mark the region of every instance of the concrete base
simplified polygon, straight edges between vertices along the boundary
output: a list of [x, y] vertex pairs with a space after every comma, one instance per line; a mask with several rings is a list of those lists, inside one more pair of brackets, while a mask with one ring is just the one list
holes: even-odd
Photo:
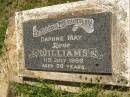
[[[126, 86], [130, 86], [130, 59], [129, 61], [130, 56], [129, 47], [130, 49], [129, 43], [130, 37], [129, 26], [129, 0], [88, 0], [86, 1], [82, 1], [71, 3], [58, 5], [41, 8], [37, 8], [35, 9], [18, 12], [16, 14], [16, 27], [17, 47], [17, 51], [18, 57], [17, 64], [19, 67], [19, 76], [26, 76], [30, 77], [47, 79], [64, 81], [77, 82], [93, 83], [106, 84], [115, 85]], [[112, 75], [104, 75], [84, 74], [65, 73], [55, 72], [38, 71], [28, 70], [25, 67], [24, 60], [24, 56], [23, 37], [23, 33], [22, 24], [25, 22], [32, 20], [39, 19], [43, 19], [63, 17], [69, 15], [79, 15], [94, 13], [100, 13], [102, 12], [112, 12], [113, 16], [112, 17], [112, 34], [111, 32], [112, 40], [111, 38], [112, 46], [111, 44], [112, 50]]]

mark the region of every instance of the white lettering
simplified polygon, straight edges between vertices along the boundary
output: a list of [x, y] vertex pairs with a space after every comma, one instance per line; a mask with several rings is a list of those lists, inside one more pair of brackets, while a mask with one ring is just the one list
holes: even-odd
[[60, 21], [57, 22], [57, 23], [50, 25], [49, 25], [45, 27], [43, 27], [39, 29], [38, 28], [37, 26], [33, 26], [33, 37], [39, 37], [47, 34], [48, 33], [52, 32], [53, 31], [60, 30], [58, 29], [63, 29], [68, 26], [70, 25], [74, 25], [72, 29], [73, 32], [76, 32], [78, 28], [82, 28], [86, 33], [93, 33], [94, 29], [94, 20], [93, 19], [79, 18], [73, 18], [69, 19], [64, 19]]
[[67, 38], [69, 40], [80, 40], [82, 37], [82, 35], [68, 35]]

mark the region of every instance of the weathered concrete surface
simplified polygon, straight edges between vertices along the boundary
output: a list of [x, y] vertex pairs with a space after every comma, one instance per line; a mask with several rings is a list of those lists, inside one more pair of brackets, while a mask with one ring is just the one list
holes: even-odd
[[7, 97], [8, 93], [9, 82], [14, 80], [15, 81], [19, 81], [17, 80], [18, 78], [18, 71], [17, 67], [18, 67], [16, 63], [17, 59], [16, 48], [16, 41], [15, 26], [14, 27], [15, 23], [14, 17], [10, 17], [8, 27], [6, 34], [6, 36], [4, 37], [6, 37], [5, 41], [4, 50], [3, 48], [4, 53], [5, 54], [1, 55], [0, 60], [0, 97]]
[[0, 81], [0, 97], [7, 97], [8, 95], [8, 88], [9, 86], [8, 82], [2, 81]]
[[[88, 1], [83, 1], [72, 3], [59, 5], [41, 8], [38, 8], [30, 10], [18, 12], [16, 14], [16, 27], [17, 41], [18, 61], [19, 71], [19, 76], [39, 77], [41, 78], [48, 79], [66, 81], [77, 82], [94, 83], [98, 83], [116, 85], [130, 86], [129, 82], [130, 78], [129, 73], [130, 75], [129, 48], [129, 24], [128, 20], [129, 20], [128, 4], [129, 0], [86, 0]], [[54, 18], [63, 17], [69, 15], [81, 15], [93, 13], [99, 13], [102, 12], [112, 12], [113, 15], [112, 20], [112, 34], [111, 32], [112, 40], [111, 38], [112, 46], [112, 67], [113, 71], [112, 75], [97, 75], [81, 74], [65, 73], [53, 72], [35, 71], [28, 70], [25, 68], [24, 59], [23, 36], [22, 23], [30, 20], [39, 19], [43, 19]]]

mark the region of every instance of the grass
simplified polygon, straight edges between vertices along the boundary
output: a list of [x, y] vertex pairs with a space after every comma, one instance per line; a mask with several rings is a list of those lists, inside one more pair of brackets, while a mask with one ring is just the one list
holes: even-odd
[[111, 91], [107, 90], [104, 89], [103, 86], [99, 85], [90, 85], [92, 84], [82, 85], [80, 86], [81, 88], [79, 93], [72, 93], [64, 91], [59, 88], [57, 89], [54, 84], [50, 83], [49, 84], [44, 82], [44, 81], [39, 83], [37, 82], [36, 84], [36, 82], [30, 85], [26, 83], [22, 84], [14, 82], [12, 82], [11, 86], [12, 94], [16, 96], [25, 97], [129, 97], [130, 95], [127, 95], [123, 94], [120, 90], [119, 92], [119, 88], [117, 89], [111, 89]]
[[[1, 0], [0, 1], [0, 13], [1, 11], [0, 16], [0, 56], [2, 53], [2, 49], [4, 45], [5, 34], [7, 27], [8, 21], [8, 17], [6, 13], [8, 11], [4, 8], [6, 7], [5, 4], [6, 6], [5, 2], [4, 2]], [[4, 9], [6, 10], [3, 10]]]
[[30, 9], [40, 7], [48, 6], [56, 4], [64, 3], [69, 2], [78, 1], [80, 0], [0, 0], [0, 56], [3, 52], [4, 42], [6, 30], [7, 29], [9, 17], [13, 16], [15, 11], [18, 11]]

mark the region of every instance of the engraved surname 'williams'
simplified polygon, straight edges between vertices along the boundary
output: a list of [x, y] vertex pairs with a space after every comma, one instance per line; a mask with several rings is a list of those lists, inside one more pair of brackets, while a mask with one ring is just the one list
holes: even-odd
[[29, 58], [45, 57], [84, 57], [89, 58], [102, 59], [103, 58], [103, 54], [100, 52], [95, 48], [81, 49], [72, 49], [60, 50], [54, 49], [56, 50], [47, 50], [44, 48], [42, 49], [37, 49], [31, 50], [33, 51], [29, 54]]

